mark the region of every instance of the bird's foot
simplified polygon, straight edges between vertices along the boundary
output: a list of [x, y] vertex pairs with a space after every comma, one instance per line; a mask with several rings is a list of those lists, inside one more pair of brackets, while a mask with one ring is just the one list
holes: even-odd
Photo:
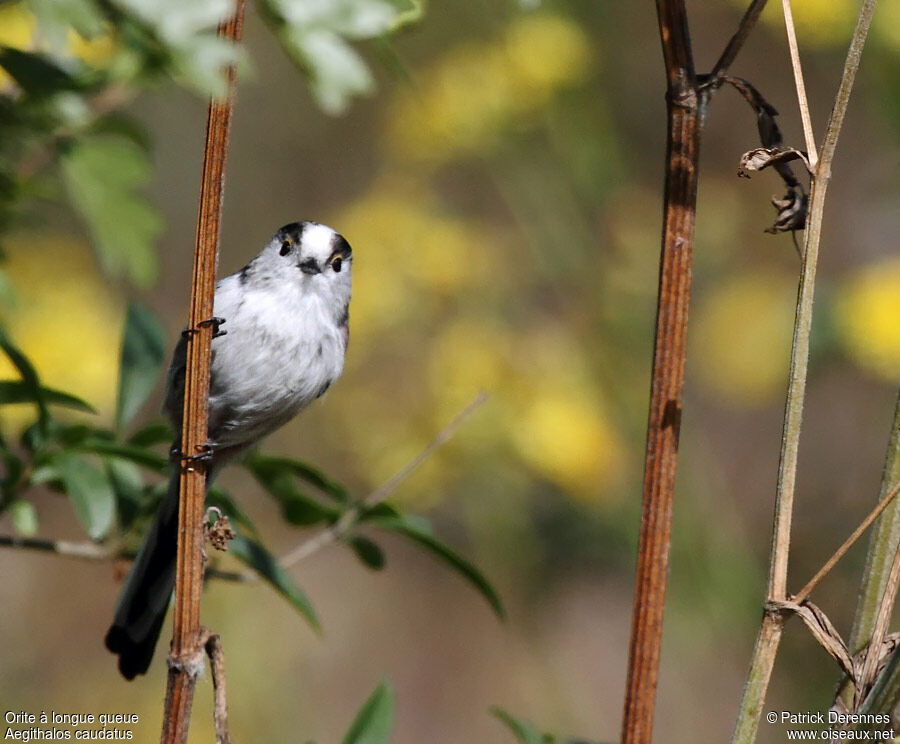
[[213, 338], [217, 338], [226, 335], [228, 332], [219, 328], [226, 322], [225, 318], [215, 316], [210, 318], [203, 320], [198, 323], [196, 328], [187, 328], [182, 333], [182, 337], [189, 338], [194, 334], [198, 332], [199, 328], [207, 326], [213, 326]]

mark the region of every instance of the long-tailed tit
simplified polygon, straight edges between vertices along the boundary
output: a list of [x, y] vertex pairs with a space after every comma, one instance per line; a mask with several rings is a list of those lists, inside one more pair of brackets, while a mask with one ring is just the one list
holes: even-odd
[[[226, 331], [213, 339], [208, 417], [208, 484], [223, 463], [284, 424], [326, 391], [341, 374], [347, 347], [352, 255], [348, 242], [332, 228], [313, 222], [299, 222], [282, 227], [255, 258], [241, 270], [217, 282], [213, 312]], [[179, 474], [176, 470], [119, 598], [114, 621], [105, 639], [108, 649], [119, 656], [119, 670], [128, 680], [148, 670], [174, 587], [179, 488]], [[179, 453], [187, 341], [184, 335], [176, 348], [169, 371], [165, 410], [179, 435], [172, 450]]]

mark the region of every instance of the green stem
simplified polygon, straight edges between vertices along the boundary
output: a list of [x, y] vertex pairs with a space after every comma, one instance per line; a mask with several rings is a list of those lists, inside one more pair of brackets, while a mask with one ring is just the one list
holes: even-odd
[[[891, 566], [900, 544], [900, 502], [895, 500], [885, 510], [874, 525], [869, 545], [865, 567], [861, 583], [854, 621], [849, 641], [850, 652], [855, 654], [869, 643], [872, 637], [878, 612], [887, 584]], [[900, 393], [898, 393], [891, 436], [889, 442], [879, 495], [880, 499], [900, 483]], [[846, 695], [852, 691], [846, 690]]]
[[[785, 600], [787, 592], [787, 577], [792, 511], [795, 488], [800, 434], [805, 396], [816, 272], [826, 192], [831, 175], [831, 166], [857, 71], [862, 50], [877, 0], [864, 0], [849, 48], [834, 106], [828, 121], [819, 161], [813, 178], [804, 241], [802, 267], [795, 318], [788, 392], [785, 411], [782, 444], [776, 491], [776, 505], [767, 598], [771, 600]], [[732, 742], [736, 744], [751, 744], [755, 739], [767, 689], [781, 636], [784, 619], [767, 611], [760, 631], [747, 680]]]

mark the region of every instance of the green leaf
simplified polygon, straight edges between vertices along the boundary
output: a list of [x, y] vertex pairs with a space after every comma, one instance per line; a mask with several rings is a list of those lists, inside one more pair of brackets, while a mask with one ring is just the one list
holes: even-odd
[[369, 94], [374, 89], [374, 79], [365, 61], [348, 41], [378, 38], [418, 19], [422, 13], [421, 0], [335, 0], [325, 3], [300, 3], [289, 0], [263, 0], [260, 4], [260, 12], [273, 28], [287, 54], [308, 78], [313, 95], [324, 110], [335, 115], [345, 111], [352, 97]]
[[400, 517], [401, 513], [394, 506], [387, 502], [382, 502], [372, 507], [366, 507], [362, 504], [360, 515], [358, 521], [362, 523], [373, 519], [389, 517], [391, 518]]
[[115, 111], [104, 115], [92, 122], [90, 131], [94, 134], [119, 136], [130, 141], [144, 151], [150, 151], [152, 146], [150, 137], [144, 128], [132, 118]]
[[9, 504], [8, 510], [14, 526], [17, 532], [26, 537], [34, 536], [37, 532], [38, 528], [38, 518], [36, 510], [32, 503], [21, 499], [16, 499]]
[[0, 347], [19, 372], [30, 400], [35, 402], [39, 411], [41, 429], [45, 428], [48, 414], [41, 384], [37, 372], [22, 352], [12, 342], [1, 327], [0, 329]]
[[148, 468], [161, 473], [167, 472], [169, 468], [169, 462], [168, 458], [146, 448], [129, 444], [121, 444], [110, 440], [92, 438], [83, 441], [74, 446], [78, 451], [87, 452], [103, 456], [105, 458], [114, 458], [131, 462]]
[[128, 438], [128, 443], [137, 446], [147, 447], [172, 442], [174, 438], [174, 433], [170, 424], [162, 420], [153, 422], [140, 429]]
[[302, 590], [298, 588], [288, 573], [280, 566], [274, 556], [259, 543], [243, 535], [238, 535], [229, 542], [228, 551], [234, 554], [237, 558], [256, 571], [294, 606], [317, 632], [321, 630], [319, 621], [313, 607]]
[[499, 618], [506, 619], [506, 613], [498, 594], [481, 572], [472, 564], [432, 535], [426, 522], [406, 516], [367, 519], [368, 524], [398, 533], [416, 542], [444, 561], [474, 586], [489, 603]]
[[[38, 403], [38, 399], [35, 395], [35, 388], [24, 381], [17, 381], [1, 380], [0, 385], [0, 405], [22, 403]], [[87, 402], [71, 394], [42, 386], [37, 389], [40, 397], [45, 404], [57, 405], [90, 413], [96, 413], [95, 409]]]
[[[77, 515], [92, 539], [99, 540], [107, 534], [112, 525], [115, 514], [115, 493], [105, 473], [83, 458], [73, 454], [63, 452], [55, 454], [49, 466], [61, 482], [66, 493], [72, 501]], [[32, 477], [33, 482], [37, 474]]]
[[[12, 498], [18, 490], [19, 482], [25, 468], [23, 461], [9, 450], [4, 443], [0, 442], [3, 446], [0, 449], [0, 504]], [[0, 512], [4, 508], [0, 505]]]
[[187, 2], [180, 0], [111, 0], [121, 11], [137, 19], [142, 27], [148, 30], [158, 43], [164, 47], [174, 73], [205, 96], [222, 97], [227, 90], [223, 71], [226, 66], [238, 60], [240, 50], [235, 44], [216, 36], [217, 25], [228, 18], [235, 10], [230, 0], [194, 0]]
[[41, 98], [64, 91], [78, 90], [81, 86], [79, 82], [47, 56], [41, 54], [0, 46], [0, 65], [16, 82], [29, 97]]
[[145, 487], [139, 468], [131, 462], [119, 459], [108, 459], [104, 464], [108, 478], [116, 498], [116, 509], [122, 529], [127, 531], [141, 512], [145, 499]]
[[507, 726], [521, 744], [592, 744], [588, 741], [583, 739], [574, 739], [570, 738], [562, 739], [551, 734], [541, 732], [532, 726], [529, 722], [514, 716], [497, 706], [491, 708], [492, 714]]
[[525, 721], [517, 718], [497, 706], [491, 708], [491, 713], [497, 718], [505, 724], [516, 737], [520, 744], [551, 744], [553, 740], [551, 736], [546, 736]]
[[353, 535], [347, 542], [362, 562], [370, 568], [374, 570], [381, 570], [385, 564], [385, 557], [381, 548], [373, 541], [361, 535]]
[[320, 490], [327, 495], [340, 503], [345, 504], [349, 502], [349, 493], [341, 484], [331, 479], [318, 469], [298, 460], [259, 454], [255, 451], [244, 458], [243, 464], [251, 470], [258, 469], [268, 471], [281, 470], [286, 471]]
[[120, 431], [124, 430], [139, 410], [155, 387], [166, 353], [166, 337], [165, 330], [154, 314], [138, 305], [131, 303], [127, 312], [122, 344], [118, 394], [116, 412], [116, 429]]
[[150, 173], [150, 164], [146, 153], [128, 141], [108, 138], [87, 138], [73, 143], [61, 156], [61, 169], [71, 201], [85, 219], [91, 231], [95, 250], [104, 270], [112, 275], [124, 275], [140, 287], [149, 287], [157, 277], [157, 258], [153, 245], [163, 226], [160, 214], [135, 191], [147, 181]]
[[367, 700], [356, 716], [348, 732], [342, 740], [342, 744], [387, 744], [393, 727], [395, 703], [393, 690], [389, 684], [383, 680]]
[[247, 459], [244, 463], [264, 489], [281, 503], [284, 518], [292, 524], [304, 526], [335, 520], [340, 514], [338, 510], [321, 503], [299, 489], [294, 480], [291, 460], [257, 456]]
[[35, 14], [41, 35], [51, 48], [59, 48], [66, 43], [73, 28], [86, 38], [93, 38], [104, 31], [103, 20], [95, 4], [89, 0], [29, 0], [27, 8]]

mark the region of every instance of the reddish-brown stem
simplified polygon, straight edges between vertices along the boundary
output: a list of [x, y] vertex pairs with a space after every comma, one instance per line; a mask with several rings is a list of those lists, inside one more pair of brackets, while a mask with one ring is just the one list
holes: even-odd
[[[235, 69], [228, 69], [228, 95], [223, 101], [213, 101], [209, 104], [193, 271], [183, 415], [182, 450], [189, 455], [199, 452], [207, 440], [207, 403], [209, 388], [210, 348], [215, 326], [207, 322], [213, 315], [217, 251], [219, 239], [225, 169], [235, 90]], [[184, 744], [187, 740], [195, 678], [204, 663], [200, 624], [200, 598], [203, 580], [203, 533], [206, 468], [202, 461], [183, 460], [181, 474], [173, 638], [170, 652], [164, 720], [161, 741], [165, 744]], [[244, 12], [244, 0], [237, 0], [236, 14], [219, 28], [220, 36], [240, 42]]]
[[656, 336], [651, 388], [642, 513], [622, 736], [622, 744], [650, 744], [656, 693], [671, 530], [672, 507], [681, 416], [696, 201], [700, 126], [698, 92], [683, 0], [657, 0], [657, 8], [667, 76], [668, 136], [663, 235], [661, 252]]

